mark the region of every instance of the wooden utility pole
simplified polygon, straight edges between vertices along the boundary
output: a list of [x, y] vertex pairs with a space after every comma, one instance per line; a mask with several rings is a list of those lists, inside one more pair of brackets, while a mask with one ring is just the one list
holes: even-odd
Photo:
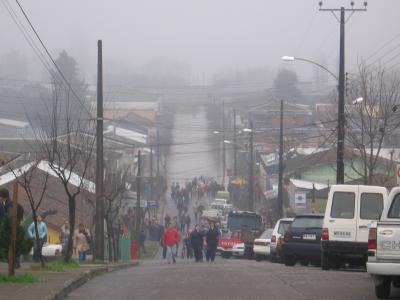
[[[153, 145], [151, 145], [150, 148], [150, 200], [152, 201], [156, 200], [154, 198], [154, 190], [153, 192], [154, 186], [153, 169]], [[155, 214], [154, 212], [154, 217], [156, 217]]]
[[249, 180], [248, 184], [249, 192], [249, 197], [248, 210], [253, 212], [254, 208], [254, 142], [253, 144], [254, 136], [254, 128], [251, 114], [249, 114], [250, 129], [249, 146], [250, 155], [249, 160]]
[[137, 187], [137, 192], [136, 213], [136, 235], [137, 253], [137, 257], [139, 260], [140, 254], [140, 233], [141, 213], [140, 203], [141, 193], [140, 194], [141, 186], [141, 152], [139, 149], [138, 154], [138, 162], [137, 181], [136, 179]]
[[8, 276], [14, 276], [15, 274], [15, 265], [16, 243], [17, 220], [18, 196], [18, 184], [19, 183], [15, 182], [13, 188], [13, 194], [11, 214], [11, 236], [8, 254]]
[[222, 185], [225, 186], [225, 181], [226, 163], [226, 156], [225, 137], [225, 104], [223, 100], [222, 102], [222, 173]]
[[[365, 12], [367, 9], [367, 1], [364, 1], [364, 8], [358, 9], [354, 8], [354, 1], [351, 1], [351, 8], [347, 8], [342, 7], [333, 9], [328, 9], [322, 8], [323, 3], [320, 0], [320, 11], [326, 11], [331, 12], [340, 23], [340, 38], [339, 53], [340, 57], [339, 64], [338, 92], [338, 116], [337, 139], [337, 169], [336, 184], [344, 184], [344, 150], [345, 128], [345, 27], [346, 21], [345, 13], [350, 11], [351, 15], [350, 16], [356, 12]], [[340, 18], [337, 17], [336, 13], [340, 13]]]
[[102, 48], [102, 41], [98, 40], [98, 70], [97, 93], [97, 117], [96, 140], [96, 209], [95, 232], [95, 259], [103, 261], [104, 259], [104, 201], [103, 197], [104, 193], [103, 183], [104, 177], [104, 168], [103, 145], [103, 93]]
[[283, 173], [284, 169], [283, 164], [283, 146], [284, 148], [283, 139], [283, 100], [281, 100], [280, 111], [280, 128], [279, 149], [279, 166], [278, 187], [278, 204], [277, 202], [278, 208], [278, 217], [281, 218], [283, 217]]
[[233, 141], [234, 159], [234, 178], [237, 178], [238, 174], [237, 173], [237, 147], [236, 143], [237, 139], [236, 137], [237, 133], [236, 122], [236, 109], [233, 109]]

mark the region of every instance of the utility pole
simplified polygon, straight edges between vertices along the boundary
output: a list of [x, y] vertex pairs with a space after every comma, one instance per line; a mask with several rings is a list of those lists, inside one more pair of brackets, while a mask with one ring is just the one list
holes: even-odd
[[11, 235], [9, 248], [8, 253], [8, 276], [14, 276], [15, 274], [15, 265], [16, 249], [16, 245], [17, 223], [17, 219], [18, 197], [18, 182], [15, 182], [13, 186], [13, 196], [12, 200], [11, 217]]
[[250, 152], [249, 167], [249, 183], [248, 181], [249, 187], [249, 204], [248, 208], [250, 212], [254, 210], [254, 148], [253, 144], [254, 132], [253, 123], [251, 114], [249, 114], [250, 129], [249, 148]]
[[157, 128], [157, 134], [156, 138], [157, 142], [156, 146], [157, 156], [157, 170], [156, 174], [157, 178], [159, 176], [160, 168], [160, 151], [159, 134], [159, 128]]
[[[343, 7], [339, 9], [328, 9], [322, 8], [322, 1], [319, 2], [320, 7], [319, 11], [327, 11], [331, 12], [340, 23], [340, 54], [339, 71], [338, 94], [338, 116], [337, 139], [337, 169], [336, 184], [344, 184], [344, 150], [345, 128], [345, 116], [344, 112], [345, 104], [345, 27], [346, 21], [345, 14], [347, 11], [351, 12], [350, 18], [355, 12], [366, 11], [367, 1], [364, 2], [364, 9], [355, 9], [353, 0], [351, 3], [351, 8], [347, 9]], [[336, 12], [340, 12], [340, 19], [337, 17]]]
[[234, 178], [237, 178], [238, 174], [237, 173], [237, 147], [236, 142], [237, 138], [236, 117], [236, 109], [233, 109], [233, 132], [234, 130], [233, 137], [233, 141], [234, 159]]
[[225, 180], [226, 162], [226, 156], [225, 140], [225, 104], [223, 100], [222, 103], [222, 173], [222, 183], [224, 187], [225, 185]]
[[97, 92], [97, 117], [96, 140], [96, 210], [95, 233], [95, 259], [103, 261], [104, 259], [104, 210], [103, 191], [104, 169], [103, 162], [104, 164], [103, 151], [103, 97], [102, 50], [102, 41], [98, 39], [98, 69]]
[[141, 152], [139, 149], [138, 154], [138, 162], [137, 181], [136, 179], [137, 187], [137, 192], [136, 213], [136, 225], [136, 229], [135, 227], [136, 235], [137, 253], [137, 257], [139, 260], [140, 254], [140, 233], [141, 213], [140, 203], [141, 193], [140, 194], [141, 186]]
[[150, 148], [150, 200], [154, 201], [153, 196], [153, 145], [151, 145]]
[[278, 188], [278, 214], [279, 218], [283, 218], [283, 146], [284, 148], [283, 141], [283, 100], [281, 100], [280, 107], [280, 125], [279, 146], [279, 167]]

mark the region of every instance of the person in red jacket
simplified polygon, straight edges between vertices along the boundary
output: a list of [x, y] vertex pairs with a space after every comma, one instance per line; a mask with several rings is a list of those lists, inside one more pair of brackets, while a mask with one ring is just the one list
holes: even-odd
[[176, 256], [177, 246], [179, 243], [180, 239], [178, 231], [173, 226], [171, 223], [169, 223], [163, 234], [162, 241], [163, 246], [167, 247], [167, 252], [166, 256], [168, 264], [170, 264], [172, 259], [172, 263], [176, 263], [175, 256]]

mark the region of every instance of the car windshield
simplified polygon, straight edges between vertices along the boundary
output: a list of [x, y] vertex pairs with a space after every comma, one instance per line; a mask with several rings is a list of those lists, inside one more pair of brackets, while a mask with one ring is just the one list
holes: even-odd
[[265, 230], [260, 236], [259, 239], [271, 239], [272, 235], [272, 231], [274, 230], [270, 229], [267, 229], [269, 230]]
[[282, 235], [284, 235], [286, 231], [292, 222], [290, 221], [281, 221], [278, 228], [278, 233]]
[[292, 227], [297, 228], [322, 228], [323, 226], [323, 217], [296, 217], [292, 224]]
[[228, 226], [229, 230], [233, 231], [234, 230], [240, 230], [244, 228], [252, 230], [258, 230], [261, 226], [261, 217], [258, 215], [254, 214], [250, 215], [238, 214], [230, 214], [228, 220]]

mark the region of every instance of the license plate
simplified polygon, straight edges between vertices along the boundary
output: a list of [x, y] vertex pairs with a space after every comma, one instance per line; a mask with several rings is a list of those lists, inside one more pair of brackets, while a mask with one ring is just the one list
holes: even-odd
[[303, 236], [303, 240], [316, 240], [316, 235], [314, 234], [304, 234]]

